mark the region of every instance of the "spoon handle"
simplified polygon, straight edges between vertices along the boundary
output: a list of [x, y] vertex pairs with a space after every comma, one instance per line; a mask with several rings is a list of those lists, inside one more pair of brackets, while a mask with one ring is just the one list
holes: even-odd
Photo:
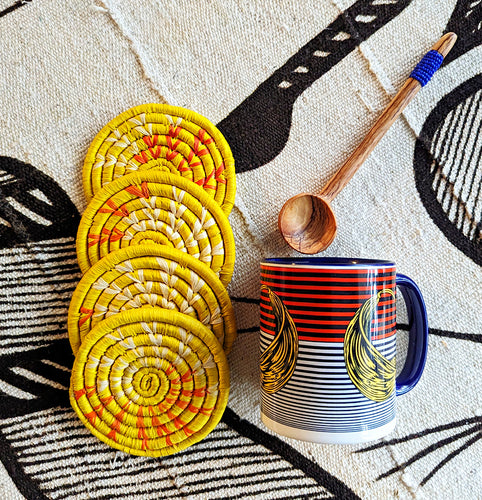
[[[348, 183], [361, 165], [371, 153], [378, 143], [408, 104], [415, 96], [423, 85], [427, 83], [431, 76], [426, 74], [423, 68], [416, 74], [417, 67], [382, 113], [363, 140], [346, 161], [327, 183], [320, 194], [325, 199], [329, 201], [334, 199]], [[447, 33], [433, 46], [431, 50], [425, 58], [433, 51], [438, 52], [444, 58], [453, 46], [457, 38], [456, 33]], [[412, 77], [417, 76], [419, 79]], [[438, 65], [440, 66], [441, 60]]]

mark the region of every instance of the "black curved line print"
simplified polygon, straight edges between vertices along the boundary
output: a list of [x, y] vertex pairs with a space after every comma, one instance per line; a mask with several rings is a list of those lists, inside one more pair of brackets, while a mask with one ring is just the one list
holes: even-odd
[[32, 0], [19, 0], [15, 2], [15, 3], [1, 11], [0, 12], [0, 18], [7, 15], [8, 14], [27, 4], [32, 2]]
[[284, 148], [288, 140], [291, 125], [293, 106], [297, 98], [318, 79], [350, 53], [362, 42], [397, 16], [410, 4], [411, 0], [395, 0], [385, 3], [381, 3], [371, 0], [359, 0], [336, 18], [337, 19], [304, 46], [281, 67], [277, 70], [223, 120], [217, 125], [229, 143], [236, 162], [236, 172], [241, 173], [257, 168], [273, 160]]
[[479, 45], [482, 44], [482, 0], [458, 0], [458, 1], [444, 32], [454, 32], [458, 34], [458, 39], [452, 50], [445, 58], [443, 63], [447, 64]]
[[[23, 352], [4, 355], [0, 359], [0, 381], [4, 381], [25, 393], [29, 393], [36, 396], [30, 400], [16, 398], [4, 392], [0, 393], [2, 400], [0, 421], [32, 413], [42, 409], [69, 408], [67, 391], [59, 388], [52, 387], [52, 383], [68, 387], [69, 373], [64, 368], [69, 368], [73, 362], [67, 339], [54, 342], [49, 346]], [[228, 407], [222, 421], [237, 433], [264, 447], [284, 460], [326, 489], [339, 499], [357, 499], [358, 497], [342, 482], [315, 463], [304, 456], [280, 439], [268, 434], [253, 424], [242, 419]], [[11, 443], [0, 429], [0, 457], [17, 486], [26, 498], [31, 499], [47, 498], [42, 491], [42, 486], [25, 472], [25, 464], [19, 461], [18, 456], [13, 450]], [[365, 448], [361, 451], [368, 451], [389, 444], [404, 442], [423, 435], [461, 426], [480, 423], [480, 416], [473, 419], [466, 419], [441, 426], [399, 439]], [[473, 427], [462, 435], [455, 434], [444, 440], [439, 441], [427, 449], [425, 453], [466, 436], [470, 437], [476, 431]], [[24, 369], [37, 376], [50, 381], [50, 385], [24, 377], [11, 371], [15, 367]], [[426, 482], [455, 455], [450, 453], [440, 463], [424, 480]], [[407, 466], [421, 458], [422, 454], [418, 454], [407, 461]], [[391, 469], [381, 475], [380, 479], [397, 471]], [[466, 442], [463, 447], [469, 446], [472, 442]], [[106, 457], [110, 450], [105, 446]], [[159, 467], [156, 461], [153, 467]], [[183, 453], [190, 454], [189, 449]]]
[[80, 219], [78, 211], [70, 199], [60, 186], [51, 178], [31, 165], [10, 157], [0, 156], [0, 248], [10, 248], [19, 244], [50, 239], [60, 237], [75, 236]]
[[[67, 339], [53, 342], [50, 346], [11, 355], [2, 356], [0, 360], [0, 387], [3, 380], [18, 389], [36, 396], [30, 400], [21, 399], [4, 393], [0, 393], [2, 400], [0, 420], [9, 419], [35, 412], [42, 409], [69, 408], [68, 395], [67, 390], [53, 388], [52, 385], [58, 384], [68, 388], [70, 374], [65, 368], [72, 366], [73, 361]], [[235, 432], [274, 453], [313, 480], [340, 500], [358, 500], [357, 496], [346, 485], [313, 462], [279, 439], [269, 435], [249, 422], [241, 419], [228, 407], [221, 420]], [[35, 481], [25, 470], [26, 463], [20, 462], [9, 440], [0, 429], [0, 458], [17, 486], [24, 496], [29, 499], [47, 498], [42, 491], [43, 487]], [[13, 374], [12, 368], [24, 368], [44, 381], [34, 381]], [[22, 436], [17, 436], [14, 447], [19, 445], [18, 439], [23, 440]], [[186, 455], [196, 450], [186, 450], [182, 453]], [[59, 436], [59, 440], [68, 439], [68, 436]], [[111, 451], [106, 445], [105, 452], [107, 454]], [[152, 459], [153, 464], [158, 464], [158, 459]], [[36, 465], [34, 460], [29, 466]]]
[[[70, 380], [70, 370], [74, 361], [68, 339], [53, 341], [49, 346], [0, 356], [0, 419], [11, 418], [58, 406], [69, 407], [68, 390]], [[15, 397], [13, 392], [7, 393], [3, 387], [2, 381], [15, 390], [19, 390], [22, 397]], [[50, 381], [51, 385], [42, 383], [42, 379]]]
[[[482, 334], [473, 333], [455, 332], [447, 330], [443, 330], [439, 329], [429, 328], [429, 334], [441, 337], [450, 338], [460, 340], [464, 340], [478, 343], [482, 343]], [[397, 324], [397, 330], [410, 331], [411, 326], [406, 324]]]
[[255, 425], [246, 420], [242, 419], [228, 407], [227, 407], [221, 420], [243, 436], [248, 438], [255, 442], [260, 444], [274, 453], [282, 457], [287, 461], [313, 479], [319, 484], [335, 495], [335, 498], [341, 500], [355, 500], [359, 498], [348, 486], [297, 451], [292, 447], [280, 439], [263, 431]]
[[392, 395], [395, 389], [395, 374], [396, 370], [395, 357], [388, 359], [373, 345], [370, 333], [372, 322], [376, 316], [377, 307], [382, 299], [382, 295], [395, 299], [395, 292], [390, 289], [384, 289], [376, 293], [376, 292], [359, 307], [347, 326], [343, 343], [344, 358], [349, 378], [362, 395], [373, 401], [380, 402], [387, 401]]
[[440, 469], [458, 455], [482, 439], [482, 416], [477, 416], [456, 421], [430, 428], [399, 438], [388, 440], [369, 446], [357, 451], [356, 453], [363, 453], [385, 447], [395, 447], [399, 444], [411, 441], [412, 442], [419, 438], [449, 430], [452, 432], [450, 436], [437, 440], [428, 446], [413, 455], [405, 461], [381, 474], [376, 480], [380, 480], [403, 470], [404, 470], [416, 462], [420, 461], [429, 454], [453, 443], [457, 441], [462, 441], [462, 445], [450, 452], [447, 451], [445, 457], [434, 467], [430, 471], [420, 482], [420, 486], [424, 486]]
[[479, 265], [482, 265], [482, 181], [480, 167], [482, 156], [482, 145], [480, 139], [482, 132], [482, 73], [464, 83], [442, 98], [427, 118], [415, 146], [414, 159], [415, 182], [422, 202], [429, 215], [450, 242]]
[[0, 430], [0, 460], [20, 493], [28, 500], [48, 500], [48, 497], [40, 491], [39, 486], [25, 471], [19, 464], [16, 456], [8, 442]]
[[[59, 406], [68, 407], [68, 391], [28, 378], [13, 371], [17, 368], [25, 370], [35, 377], [40, 377], [54, 384], [59, 384], [65, 387], [69, 386], [70, 373], [61, 368], [70, 368], [73, 363], [70, 346], [66, 338], [42, 348], [9, 354], [0, 357], [0, 419], [6, 419], [29, 414], [41, 410]], [[28, 500], [41, 500], [49, 498], [39, 489], [38, 483], [25, 471], [5, 434], [0, 429], [0, 459], [21, 494]], [[16, 397], [5, 392], [5, 385], [1, 382], [6, 382], [10, 388], [22, 391], [17, 393], [24, 397]], [[28, 395], [32, 398], [25, 399]]]

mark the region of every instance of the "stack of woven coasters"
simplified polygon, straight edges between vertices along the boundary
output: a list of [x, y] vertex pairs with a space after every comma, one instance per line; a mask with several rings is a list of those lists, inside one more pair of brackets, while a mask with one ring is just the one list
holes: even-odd
[[76, 358], [73, 366], [70, 391], [71, 404], [87, 428], [97, 437], [114, 448], [136, 455], [159, 456], [172, 454], [201, 440], [217, 425], [225, 409], [229, 391], [229, 369], [226, 357], [236, 336], [234, 313], [226, 288], [233, 273], [235, 253], [233, 234], [227, 218], [233, 205], [235, 193], [234, 161], [228, 145], [217, 128], [201, 115], [182, 108], [157, 104], [148, 104], [133, 108], [121, 114], [101, 130], [90, 147], [84, 164], [83, 181], [88, 204], [80, 223], [77, 239], [77, 256], [83, 275], [73, 295], [68, 316], [69, 339]]

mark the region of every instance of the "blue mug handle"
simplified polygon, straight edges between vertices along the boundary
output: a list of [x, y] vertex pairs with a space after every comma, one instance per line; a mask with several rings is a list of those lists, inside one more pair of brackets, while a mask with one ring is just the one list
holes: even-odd
[[406, 393], [413, 389], [418, 382], [422, 374], [425, 365], [428, 347], [428, 325], [426, 307], [421, 293], [418, 287], [412, 279], [402, 274], [396, 274], [396, 284], [399, 288], [406, 304], [410, 324], [408, 351], [404, 367], [396, 379], [396, 396], [401, 395]]

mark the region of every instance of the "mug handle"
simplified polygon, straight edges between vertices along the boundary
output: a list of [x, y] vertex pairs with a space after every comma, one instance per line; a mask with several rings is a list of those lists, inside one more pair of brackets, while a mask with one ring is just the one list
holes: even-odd
[[413, 389], [418, 382], [422, 374], [425, 365], [428, 347], [428, 325], [426, 307], [421, 293], [418, 287], [412, 279], [402, 274], [396, 274], [396, 284], [399, 288], [406, 304], [410, 324], [408, 351], [404, 367], [396, 379], [396, 395], [398, 396], [406, 393]]

